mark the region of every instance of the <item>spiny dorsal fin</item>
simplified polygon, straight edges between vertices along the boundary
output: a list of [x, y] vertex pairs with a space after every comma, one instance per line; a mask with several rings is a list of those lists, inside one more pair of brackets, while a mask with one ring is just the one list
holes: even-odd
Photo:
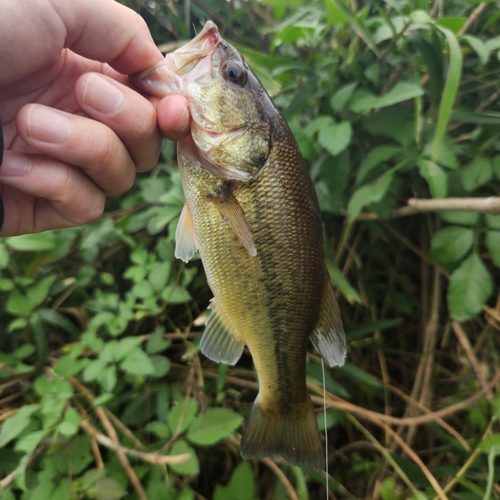
[[316, 327], [311, 337], [312, 343], [325, 360], [330, 367], [343, 365], [346, 357], [346, 341], [341, 319], [340, 312], [332, 287], [328, 279], [326, 282], [320, 313]]
[[186, 203], [185, 203], [181, 212], [176, 232], [176, 238], [175, 257], [187, 262], [191, 259], [198, 248], [192, 216], [189, 208]]
[[213, 298], [209, 307], [212, 311], [206, 323], [205, 330], [201, 338], [200, 347], [203, 354], [215, 362], [233, 365], [238, 361], [242, 354], [244, 347], [244, 343], [239, 340], [230, 329], [217, 307]]
[[253, 257], [257, 255], [257, 250], [255, 246], [254, 239], [242, 208], [231, 191], [229, 185], [224, 182], [220, 185], [217, 193], [209, 195], [208, 199], [214, 203], [223, 219], [228, 222], [241, 243], [248, 252]]

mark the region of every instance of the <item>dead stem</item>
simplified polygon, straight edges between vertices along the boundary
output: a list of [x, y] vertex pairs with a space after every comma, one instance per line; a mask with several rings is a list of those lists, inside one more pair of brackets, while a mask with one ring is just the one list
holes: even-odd
[[263, 463], [273, 471], [280, 480], [284, 486], [291, 500], [299, 500], [299, 498], [293, 487], [287, 477], [275, 462], [269, 459], [261, 459], [262, 464]]

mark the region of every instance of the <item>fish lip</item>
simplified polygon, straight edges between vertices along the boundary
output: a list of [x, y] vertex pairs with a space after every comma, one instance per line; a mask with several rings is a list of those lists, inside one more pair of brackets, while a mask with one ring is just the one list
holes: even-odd
[[198, 75], [206, 72], [206, 68], [201, 72], [196, 72], [196, 67], [200, 61], [205, 60], [211, 71], [211, 55], [217, 48], [221, 39], [217, 26], [211, 21], [207, 21], [201, 32], [193, 39], [175, 51], [166, 55], [165, 59], [161, 61], [154, 66], [143, 71], [129, 75], [129, 80], [137, 87], [155, 96], [164, 97], [171, 94], [184, 94], [183, 90], [186, 82], [195, 79]]

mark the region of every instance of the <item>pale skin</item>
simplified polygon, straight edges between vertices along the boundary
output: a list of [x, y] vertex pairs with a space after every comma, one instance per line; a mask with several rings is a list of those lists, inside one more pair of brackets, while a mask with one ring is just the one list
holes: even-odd
[[142, 18], [131, 10], [111, 0], [0, 0], [0, 116], [2, 120], [5, 149], [0, 172], [0, 190], [5, 214], [0, 236], [16, 235], [85, 224], [98, 218], [103, 212], [105, 196], [121, 194], [132, 186], [136, 172], [148, 171], [155, 166], [160, 152], [162, 135], [178, 141], [189, 134], [189, 116], [186, 100], [180, 96], [169, 96], [162, 100], [144, 97], [130, 86], [126, 75], [146, 69], [162, 59]]

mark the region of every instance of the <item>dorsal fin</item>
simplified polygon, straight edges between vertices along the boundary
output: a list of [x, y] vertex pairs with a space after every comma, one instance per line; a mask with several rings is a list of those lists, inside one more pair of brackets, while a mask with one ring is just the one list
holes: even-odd
[[249, 226], [242, 208], [233, 194], [228, 182], [222, 182], [219, 186], [217, 193], [208, 195], [207, 199], [214, 203], [223, 219], [228, 222], [241, 243], [248, 252], [253, 257], [257, 255], [257, 250], [255, 246], [253, 235]]
[[346, 341], [341, 319], [339, 308], [330, 281], [326, 280], [325, 288], [322, 301], [319, 317], [314, 331], [311, 336], [311, 340], [316, 349], [323, 357], [330, 367], [343, 365], [346, 357]]
[[198, 248], [191, 211], [190, 210], [186, 203], [185, 203], [181, 212], [176, 232], [176, 236], [175, 257], [187, 262], [191, 259]]
[[234, 365], [238, 361], [242, 354], [244, 347], [244, 343], [237, 338], [230, 328], [217, 307], [213, 298], [209, 307], [212, 311], [207, 320], [205, 328], [200, 342], [200, 346], [202, 353], [213, 361], [230, 365]]

